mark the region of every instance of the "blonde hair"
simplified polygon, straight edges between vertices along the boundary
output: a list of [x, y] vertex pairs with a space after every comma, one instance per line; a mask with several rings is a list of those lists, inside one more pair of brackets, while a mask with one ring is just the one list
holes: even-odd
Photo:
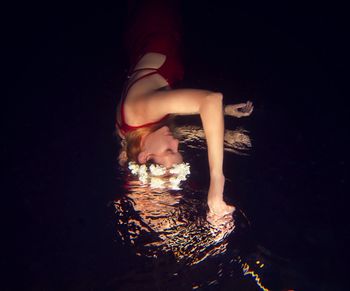
[[153, 132], [166, 125], [170, 127], [171, 131], [174, 131], [174, 127], [171, 122], [172, 118], [170, 117], [164, 121], [155, 124], [151, 126], [141, 127], [135, 130], [129, 132], [125, 135], [125, 139], [122, 140], [121, 145], [121, 150], [119, 156], [119, 161], [120, 165], [124, 165], [128, 161], [133, 161], [138, 163], [138, 154], [142, 151], [141, 144], [142, 138], [147, 135]]

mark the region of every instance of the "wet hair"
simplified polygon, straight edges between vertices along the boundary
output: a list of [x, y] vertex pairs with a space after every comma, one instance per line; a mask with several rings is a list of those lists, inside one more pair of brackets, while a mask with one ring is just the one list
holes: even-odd
[[139, 164], [138, 156], [141, 151], [141, 143], [142, 137], [147, 135], [155, 131], [164, 126], [168, 126], [173, 133], [174, 129], [174, 126], [172, 122], [172, 117], [164, 121], [148, 127], [142, 127], [135, 130], [129, 132], [125, 135], [125, 139], [121, 139], [121, 148], [119, 156], [119, 165], [125, 165], [127, 161], [133, 161]]
[[142, 149], [141, 148], [141, 141], [143, 137], [155, 131], [161, 127], [158, 126], [153, 126], [149, 127], [146, 127], [135, 130], [128, 133], [125, 138], [126, 144], [126, 148], [125, 148], [127, 156], [129, 161], [133, 161], [138, 162], [138, 156]]

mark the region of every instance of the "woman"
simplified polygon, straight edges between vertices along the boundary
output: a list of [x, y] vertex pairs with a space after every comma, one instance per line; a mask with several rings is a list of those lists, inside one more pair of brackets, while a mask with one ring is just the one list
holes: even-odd
[[[178, 5], [175, 1], [153, 0], [129, 2], [128, 28], [125, 35], [125, 43], [131, 65], [128, 77], [117, 110], [117, 120], [116, 125], [119, 136], [125, 140], [126, 154], [128, 159], [143, 164], [151, 160], [155, 163], [168, 167], [182, 162], [182, 157], [178, 150], [179, 141], [175, 137], [167, 125], [170, 115], [182, 115], [199, 114], [201, 119], [207, 142], [210, 177], [210, 184], [208, 194], [208, 206], [213, 215], [221, 216], [232, 213], [234, 207], [226, 204], [223, 199], [223, 195], [225, 180], [223, 169], [224, 122], [223, 113], [223, 97], [221, 93], [197, 89], [173, 89], [174, 84], [183, 78], [183, 68], [181, 60], [180, 43], [181, 38]], [[253, 109], [252, 103], [248, 102], [235, 105], [229, 105], [225, 107], [225, 114], [238, 117], [250, 115]]]

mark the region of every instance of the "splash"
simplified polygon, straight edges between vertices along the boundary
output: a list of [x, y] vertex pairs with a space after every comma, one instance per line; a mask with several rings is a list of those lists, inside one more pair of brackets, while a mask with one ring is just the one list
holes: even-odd
[[[166, 254], [171, 254], [179, 262], [184, 262], [188, 265], [195, 265], [209, 258], [225, 253], [227, 248], [227, 238], [234, 231], [235, 227], [233, 216], [217, 221], [208, 221], [206, 212], [207, 208], [205, 198], [207, 194], [205, 189], [194, 190], [186, 182], [183, 186], [179, 183], [186, 181], [190, 172], [190, 167], [188, 163], [177, 165], [168, 170], [158, 165], [145, 166], [130, 162], [128, 167], [132, 175], [126, 175], [125, 192], [120, 199], [115, 200], [116, 214], [118, 218], [117, 231], [124, 242], [133, 246], [137, 254], [149, 257], [156, 257]], [[225, 150], [243, 155], [251, 148], [251, 140], [244, 129], [225, 130]], [[182, 144], [188, 148], [205, 149], [205, 135], [202, 128], [194, 126], [176, 127], [176, 135], [182, 140]]]
[[[260, 277], [251, 269], [247, 263], [233, 259], [225, 267], [222, 262], [228, 259], [227, 253], [229, 240], [236, 230], [236, 222], [234, 216], [230, 216], [215, 222], [208, 220], [207, 214], [206, 191], [205, 183], [201, 183], [203, 188], [193, 187], [193, 180], [185, 181], [189, 178], [190, 167], [187, 162], [167, 170], [159, 165], [142, 166], [134, 163], [129, 163], [128, 167], [131, 173], [124, 178], [124, 194], [114, 201], [117, 219], [116, 230], [118, 235], [125, 244], [131, 246], [137, 255], [155, 259], [160, 261], [170, 256], [180, 266], [185, 266], [192, 270], [205, 268], [209, 261], [213, 264], [220, 263], [216, 266], [211, 265], [214, 269], [218, 267], [219, 271], [208, 276], [199, 277], [191, 282], [192, 289], [195, 290], [202, 287], [220, 284], [220, 280], [234, 276], [239, 278], [246, 277], [255, 282], [256, 286], [263, 290], [269, 290], [262, 286]], [[246, 156], [252, 145], [246, 130], [225, 130], [225, 151]], [[206, 149], [204, 132], [200, 127], [191, 126], [177, 127], [177, 134], [185, 147], [193, 149]], [[189, 156], [189, 163], [197, 165], [203, 151], [196, 151], [194, 155]], [[179, 272], [173, 272], [169, 271], [169, 275], [165, 276], [164, 280], [171, 282], [175, 278], [179, 278]], [[203, 177], [202, 171], [196, 171], [193, 176]], [[241, 225], [238, 219], [237, 225]]]
[[139, 180], [129, 181], [126, 187], [129, 192], [122, 198], [115, 201], [116, 213], [118, 217], [118, 224], [119, 234], [122, 238], [124, 242], [134, 246], [137, 254], [155, 258], [162, 255], [172, 255], [179, 262], [189, 265], [197, 264], [207, 258], [221, 254], [226, 251], [227, 243], [226, 239], [230, 233], [235, 229], [233, 218], [229, 221], [225, 221], [217, 225], [210, 224], [206, 219], [205, 214], [201, 213], [203, 206], [199, 200], [192, 198], [185, 198], [182, 193], [171, 191], [167, 189], [153, 189], [148, 185], [143, 185]]
[[134, 176], [137, 176], [140, 182], [145, 185], [148, 184], [152, 189], [157, 188], [162, 189], [166, 188], [174, 190], [180, 190], [180, 182], [187, 180], [187, 178], [190, 173], [190, 166], [188, 163], [174, 164], [169, 170], [160, 165], [151, 164], [148, 168], [145, 164], [141, 165], [134, 162], [129, 162], [128, 168]]

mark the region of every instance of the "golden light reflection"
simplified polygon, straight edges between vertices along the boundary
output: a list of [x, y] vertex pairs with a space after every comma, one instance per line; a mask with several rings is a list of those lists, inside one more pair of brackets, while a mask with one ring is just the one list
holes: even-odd
[[195, 199], [185, 198], [180, 191], [172, 191], [165, 189], [153, 189], [149, 186], [143, 185], [138, 180], [130, 180], [127, 186], [127, 192], [125, 196], [115, 201], [115, 207], [117, 211], [118, 219], [117, 232], [124, 242], [128, 242], [135, 247], [138, 254], [142, 254], [149, 257], [156, 257], [162, 254], [172, 254], [177, 261], [184, 262], [189, 265], [197, 264], [209, 257], [218, 255], [226, 251], [227, 243], [226, 238], [234, 229], [234, 223], [233, 219], [220, 222], [214, 225], [207, 221], [205, 213], [200, 214], [203, 210], [203, 206], [201, 202]]
[[[250, 275], [255, 281], [260, 288], [264, 291], [269, 291], [269, 289], [268, 289], [262, 285], [261, 280], [258, 274], [254, 272], [247, 263], [244, 263], [242, 266], [242, 271], [243, 269], [244, 276]], [[258, 264], [258, 262], [260, 263], [259, 261], [255, 262]]]
[[[249, 132], [242, 128], [238, 128], [234, 130], [225, 130], [224, 141], [224, 150], [227, 152], [231, 152], [240, 155], [247, 155], [247, 152], [251, 149], [252, 145], [251, 140], [248, 134]], [[206, 149], [204, 130], [200, 127], [196, 126], [184, 126], [176, 128], [177, 136], [180, 136], [181, 142], [186, 144], [189, 148]]]
[[[208, 222], [206, 211], [206, 193], [205, 189], [194, 192], [187, 187], [173, 189], [157, 180], [150, 183], [143, 183], [133, 174], [129, 173], [125, 179], [123, 195], [114, 201], [117, 218], [117, 234], [125, 244], [132, 246], [137, 256], [145, 256], [151, 258], [156, 258], [170, 254], [175, 260], [188, 266], [195, 266], [204, 260], [226, 254], [228, 243], [228, 237], [235, 229], [235, 222], [232, 216], [212, 223]], [[231, 259], [229, 263], [235, 265], [238, 269], [238, 274], [235, 268], [224, 269], [221, 263], [215, 278], [206, 279], [206, 283], [192, 282], [192, 289], [196, 290], [202, 287], [217, 284], [225, 276], [232, 276], [236, 274], [240, 276], [251, 276], [261, 290], [270, 290], [262, 285], [260, 278], [241, 257], [237, 256]], [[226, 130], [225, 135], [225, 151], [243, 155], [251, 148], [251, 140], [244, 129]], [[205, 149], [205, 139], [203, 130], [198, 127], [186, 126], [177, 128], [177, 133], [181, 138], [186, 147], [201, 149]], [[259, 259], [254, 262], [260, 270], [265, 266]], [[191, 165], [195, 165], [197, 161], [188, 161]], [[158, 187], [151, 187], [154, 183]], [[171, 275], [178, 276], [177, 272]]]

